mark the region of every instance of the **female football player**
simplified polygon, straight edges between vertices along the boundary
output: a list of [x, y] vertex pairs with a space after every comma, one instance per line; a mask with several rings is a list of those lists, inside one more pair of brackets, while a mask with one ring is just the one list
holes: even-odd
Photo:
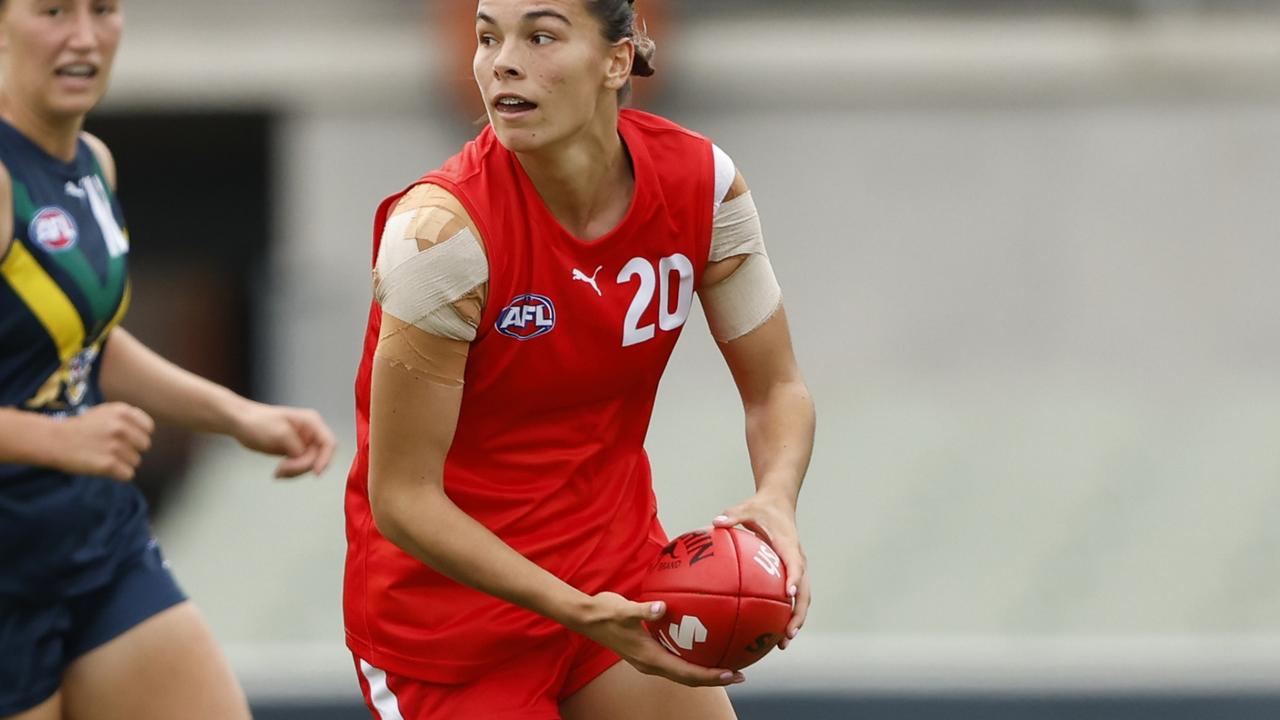
[[638, 30], [629, 0], [480, 0], [476, 16], [475, 76], [491, 125], [445, 165], [382, 203], [375, 219], [374, 295], [357, 388], [358, 451], [347, 490], [346, 630], [362, 688], [374, 717], [669, 720], [734, 718], [724, 687], [742, 679], [736, 672], [693, 666], [663, 649], [641, 626], [664, 617], [666, 605], [629, 602], [666, 539], [657, 517], [644, 441], [660, 377], [697, 293], [742, 396], [756, 493], [715, 520], [717, 526], [745, 525], [768, 538], [785, 561], [794, 610], [784, 646], [804, 623], [810, 590], [795, 524], [796, 501], [813, 445], [814, 408], [796, 365], [777, 283], [768, 261], [752, 196], [730, 158], [704, 138], [656, 116], [621, 109], [632, 75], [651, 75], [652, 45]]
[[115, 165], [104, 143], [80, 131], [86, 115], [103, 96], [122, 32], [120, 0], [4, 0], [0, 5], [0, 290], [0, 716], [25, 720], [208, 719], [248, 718], [245, 699], [202, 618], [171, 578], [149, 529], [144, 499], [130, 480], [149, 445], [155, 420], [231, 436], [250, 449], [286, 456], [276, 472], [281, 478], [324, 469], [335, 446], [331, 432], [313, 411], [257, 404], [166, 362], [118, 325], [129, 303], [128, 238], [115, 192]]

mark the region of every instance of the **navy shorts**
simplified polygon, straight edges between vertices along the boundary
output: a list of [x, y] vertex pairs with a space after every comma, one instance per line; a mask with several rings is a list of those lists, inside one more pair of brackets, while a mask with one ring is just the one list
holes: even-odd
[[113, 579], [105, 585], [83, 594], [42, 602], [0, 596], [0, 717], [30, 709], [51, 697], [60, 687], [64, 672], [73, 661], [164, 610], [183, 602], [186, 598], [167, 568], [157, 544], [153, 541], [133, 559], [122, 564]]

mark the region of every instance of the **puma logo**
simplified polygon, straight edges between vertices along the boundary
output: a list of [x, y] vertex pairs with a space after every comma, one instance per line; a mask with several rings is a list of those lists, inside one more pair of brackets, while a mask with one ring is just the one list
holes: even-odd
[[597, 284], [596, 278], [601, 270], [603, 266], [598, 266], [592, 275], [588, 276], [580, 270], [575, 267], [572, 271], [572, 279], [576, 281], [581, 281], [590, 285], [597, 293], [597, 295], [602, 297], [602, 293]]

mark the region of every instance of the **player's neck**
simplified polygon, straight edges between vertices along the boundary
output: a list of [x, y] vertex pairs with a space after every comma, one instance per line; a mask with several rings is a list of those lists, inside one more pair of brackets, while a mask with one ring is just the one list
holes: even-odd
[[83, 117], [54, 118], [43, 116], [4, 93], [0, 95], [0, 117], [16, 129], [48, 154], [65, 162], [71, 162], [75, 158], [78, 138], [83, 125]]
[[520, 154], [520, 162], [548, 209], [566, 231], [583, 240], [599, 238], [617, 226], [623, 219], [630, 205], [635, 183], [630, 158], [618, 134], [615, 122], [606, 128], [582, 133], [560, 145], [535, 154]]

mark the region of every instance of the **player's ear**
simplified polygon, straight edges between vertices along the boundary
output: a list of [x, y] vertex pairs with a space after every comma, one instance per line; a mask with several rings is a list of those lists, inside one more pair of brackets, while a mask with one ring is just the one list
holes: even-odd
[[635, 44], [630, 38], [626, 38], [608, 47], [608, 51], [605, 84], [606, 89], [616, 92], [622, 89], [630, 79], [635, 55]]

